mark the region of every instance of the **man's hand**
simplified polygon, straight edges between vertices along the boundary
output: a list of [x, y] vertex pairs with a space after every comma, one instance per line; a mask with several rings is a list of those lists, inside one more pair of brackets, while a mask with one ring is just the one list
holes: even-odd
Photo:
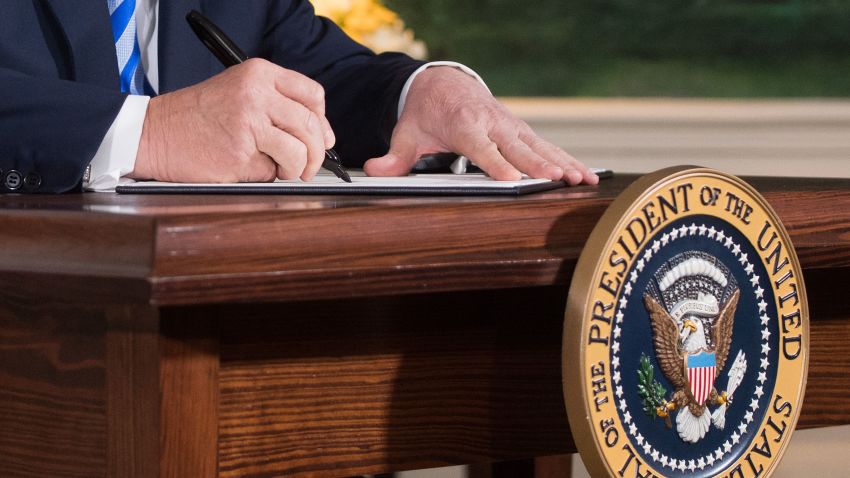
[[440, 152], [454, 152], [464, 155], [492, 177], [501, 180], [518, 180], [524, 173], [534, 178], [562, 179], [573, 185], [578, 183], [597, 184], [598, 178], [588, 168], [565, 152], [536, 135], [528, 125], [514, 116], [472, 77], [452, 67], [434, 67], [423, 71], [415, 80], [410, 90], [404, 110], [393, 132], [389, 154], [369, 160], [364, 167], [368, 175], [379, 176], [406, 175], [422, 154]]
[[324, 91], [318, 83], [300, 74], [258, 59], [251, 59], [197, 85], [154, 98], [149, 102], [134, 171], [128, 176], [135, 179], [152, 179], [175, 182], [242, 182], [300, 178], [310, 180], [321, 166], [326, 150], [334, 145], [335, 137], [325, 116]]

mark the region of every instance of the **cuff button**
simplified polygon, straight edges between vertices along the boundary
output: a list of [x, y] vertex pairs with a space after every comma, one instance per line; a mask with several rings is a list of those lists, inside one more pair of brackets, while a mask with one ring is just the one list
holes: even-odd
[[13, 191], [17, 191], [22, 187], [23, 183], [23, 177], [21, 173], [15, 170], [11, 170], [6, 173], [3, 183], [6, 189]]
[[29, 190], [35, 190], [39, 188], [42, 182], [42, 179], [40, 175], [36, 173], [30, 173], [25, 176], [23, 181], [25, 187]]

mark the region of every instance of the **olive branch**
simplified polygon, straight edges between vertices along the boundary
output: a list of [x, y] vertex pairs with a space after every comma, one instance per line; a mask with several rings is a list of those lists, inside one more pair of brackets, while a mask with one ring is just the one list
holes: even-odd
[[638, 394], [642, 401], [644, 413], [654, 419], [659, 416], [657, 410], [661, 407], [667, 406], [665, 398], [666, 391], [662, 384], [655, 380], [654, 375], [654, 368], [646, 354], [642, 354], [640, 360], [640, 365], [638, 371]]

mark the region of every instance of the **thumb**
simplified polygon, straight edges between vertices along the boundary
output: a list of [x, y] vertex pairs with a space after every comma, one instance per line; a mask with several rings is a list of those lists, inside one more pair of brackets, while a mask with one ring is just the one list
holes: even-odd
[[408, 174], [416, 161], [416, 146], [414, 142], [394, 138], [391, 145], [390, 150], [386, 155], [368, 160], [364, 165], [364, 170], [368, 176], [403, 176]]

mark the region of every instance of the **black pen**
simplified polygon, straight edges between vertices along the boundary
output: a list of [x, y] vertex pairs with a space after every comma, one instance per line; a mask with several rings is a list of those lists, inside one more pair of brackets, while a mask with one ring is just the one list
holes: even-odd
[[[186, 19], [194, 32], [202, 42], [226, 68], [242, 63], [248, 59], [244, 52], [218, 27], [196, 10], [192, 10], [187, 14]], [[332, 172], [339, 178], [349, 183], [353, 181], [340, 162], [339, 155], [332, 149], [325, 151], [322, 167]]]

